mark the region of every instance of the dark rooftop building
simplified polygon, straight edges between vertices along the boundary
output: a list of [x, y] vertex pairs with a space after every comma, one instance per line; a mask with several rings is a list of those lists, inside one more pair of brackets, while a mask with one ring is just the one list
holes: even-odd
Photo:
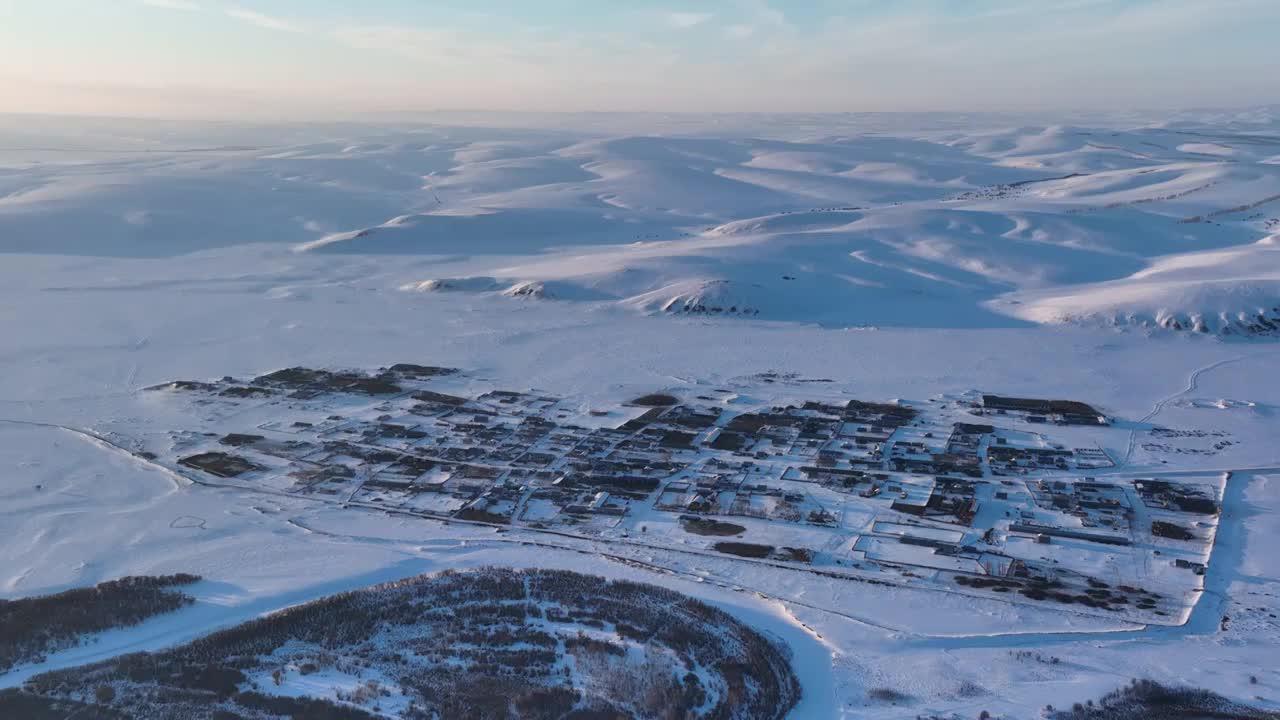
[[1084, 402], [1065, 400], [1051, 400], [1028, 398], [1009, 397], [986, 394], [983, 398], [983, 406], [988, 409], [1017, 411], [1022, 412], [1045, 414], [1058, 414], [1070, 416], [1086, 416], [1094, 418], [1103, 415], [1097, 410]]

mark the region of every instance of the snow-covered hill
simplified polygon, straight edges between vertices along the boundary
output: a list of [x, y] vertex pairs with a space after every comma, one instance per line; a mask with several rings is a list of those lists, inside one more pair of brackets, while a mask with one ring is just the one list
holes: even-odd
[[1173, 255], [1154, 261], [1148, 268], [1120, 280], [1008, 295], [992, 305], [1015, 316], [1042, 323], [1077, 322], [1226, 334], [1275, 334], [1280, 331], [1280, 248], [1274, 235], [1251, 245], [1223, 250]]
[[729, 129], [723, 117], [689, 122], [673, 135], [456, 127], [311, 128], [271, 143], [256, 129], [239, 142], [197, 145], [176, 139], [145, 145], [120, 139], [108, 162], [59, 162], [57, 133], [40, 153], [0, 157], [0, 252], [141, 257], [163, 257], [234, 246], [284, 244], [302, 256], [321, 256], [353, 273], [365, 259], [395, 255], [385, 288], [577, 303], [657, 315], [702, 313], [837, 326], [973, 327], [1075, 322], [1223, 331], [1270, 331], [1277, 257], [1262, 240], [1280, 230], [1280, 131], [1270, 113], [1260, 112], [1062, 125], [991, 116], [963, 124], [904, 115], [898, 125], [856, 116], [805, 120], [805, 136], [781, 135], [768, 122]]

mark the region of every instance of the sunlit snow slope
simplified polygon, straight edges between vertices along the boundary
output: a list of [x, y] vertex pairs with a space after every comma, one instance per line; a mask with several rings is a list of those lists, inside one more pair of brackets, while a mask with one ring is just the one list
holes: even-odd
[[1271, 333], [1277, 329], [1280, 265], [1270, 237], [1280, 230], [1280, 124], [1270, 112], [1072, 125], [1035, 124], [998, 116], [921, 125], [842, 115], [793, 137], [780, 135], [777, 123], [729, 128], [710, 122], [667, 135], [427, 126], [319, 126], [283, 133], [246, 130], [219, 143], [184, 144], [180, 134], [145, 142], [105, 127], [94, 145], [114, 148], [98, 161], [64, 161], [59, 149], [77, 142], [52, 122], [43, 156], [0, 157], [0, 251], [138, 257], [169, 256], [240, 245], [274, 244], [348, 265], [363, 257], [403, 256], [404, 273], [387, 288], [614, 306], [644, 313], [705, 313], [839, 326], [975, 327], [1077, 322], [1220, 333]]

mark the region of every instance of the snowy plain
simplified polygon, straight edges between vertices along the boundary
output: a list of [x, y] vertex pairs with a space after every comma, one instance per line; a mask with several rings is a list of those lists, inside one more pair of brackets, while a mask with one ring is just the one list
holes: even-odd
[[[789, 643], [805, 695], [794, 717], [891, 717], [988, 711], [1020, 718], [1097, 696], [1137, 676], [1207, 688], [1236, 699], [1279, 708], [1280, 567], [1270, 549], [1280, 534], [1280, 454], [1274, 448], [1280, 350], [1271, 336], [1280, 298], [1280, 112], [1260, 111], [1064, 119], [1002, 116], [452, 117], [391, 124], [244, 126], [6, 116], [0, 119], [0, 493], [0, 597], [47, 594], [128, 574], [201, 574], [195, 605], [0, 677], [10, 687], [39, 671], [183, 641], [253, 616], [350, 588], [451, 567], [538, 564], [668, 585], [721, 606]], [[737, 385], [782, 403], [789, 390], [752, 380], [769, 372], [830, 380], [827, 392], [881, 402], [980, 391], [1091, 401], [1121, 420], [1229, 433], [1235, 444], [1213, 454], [1159, 455], [1136, 436], [1108, 450], [1125, 460], [1115, 474], [1167, 471], [1235, 472], [1204, 597], [1183, 627], [1150, 627], [914, 589], [848, 585], [735, 563], [628, 550], [663, 573], [608, 558], [589, 542], [532, 548], [483, 528], [336, 510], [326, 505], [190, 485], [65, 428], [117, 433], [163, 425], [170, 410], [140, 390], [169, 380], [249, 376], [288, 366], [374, 368], [399, 361], [459, 367], [498, 386], [555, 393], [587, 407], [613, 406], [644, 392]], [[911, 697], [898, 706], [871, 700], [870, 690], [889, 687]]]

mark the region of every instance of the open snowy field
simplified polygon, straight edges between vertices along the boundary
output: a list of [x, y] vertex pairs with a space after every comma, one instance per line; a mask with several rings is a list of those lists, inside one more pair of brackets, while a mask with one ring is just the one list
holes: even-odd
[[[557, 568], [665, 585], [716, 605], [787, 644], [804, 693], [794, 718], [976, 716], [983, 710], [1021, 719], [1098, 696], [1136, 677], [1194, 685], [1267, 708], [1280, 709], [1280, 564], [1271, 550], [1280, 534], [1280, 450], [1276, 450], [1280, 313], [1280, 119], [1275, 110], [1079, 119], [950, 115], [761, 117], [449, 117], [430, 123], [262, 126], [0, 117], [0, 598], [48, 594], [132, 574], [198, 573], [194, 605], [0, 676], [12, 688], [41, 671], [175, 644], [299, 602], [420, 573], [495, 565]], [[585, 536], [564, 537], [356, 509], [304, 497], [205, 486], [123, 450], [176, 429], [222, 433], [271, 419], [228, 406], [201, 414], [143, 389], [177, 380], [213, 381], [294, 367], [371, 369], [403, 362], [465, 369], [448, 391], [474, 395], [497, 388], [556, 396], [578, 422], [616, 425], [637, 414], [623, 404], [647, 392], [713, 398], [731, 411], [826, 398], [941, 405], [979, 392], [1086, 401], [1113, 420], [1104, 431], [1049, 427], [1046, 436], [1099, 449], [1112, 465], [1068, 474], [1127, 482], [1152, 475], [1212, 484], [1220, 502], [1208, 564], [1182, 623], [1147, 623], [904, 584], [854, 583], [760, 563]], [[1100, 555], [1055, 543], [1062, 563], [1105, 567]], [[877, 526], [848, 504], [842, 525]], [[646, 532], [681, 532], [655, 513]], [[1007, 436], [1024, 445], [1036, 429], [1025, 422]]]

